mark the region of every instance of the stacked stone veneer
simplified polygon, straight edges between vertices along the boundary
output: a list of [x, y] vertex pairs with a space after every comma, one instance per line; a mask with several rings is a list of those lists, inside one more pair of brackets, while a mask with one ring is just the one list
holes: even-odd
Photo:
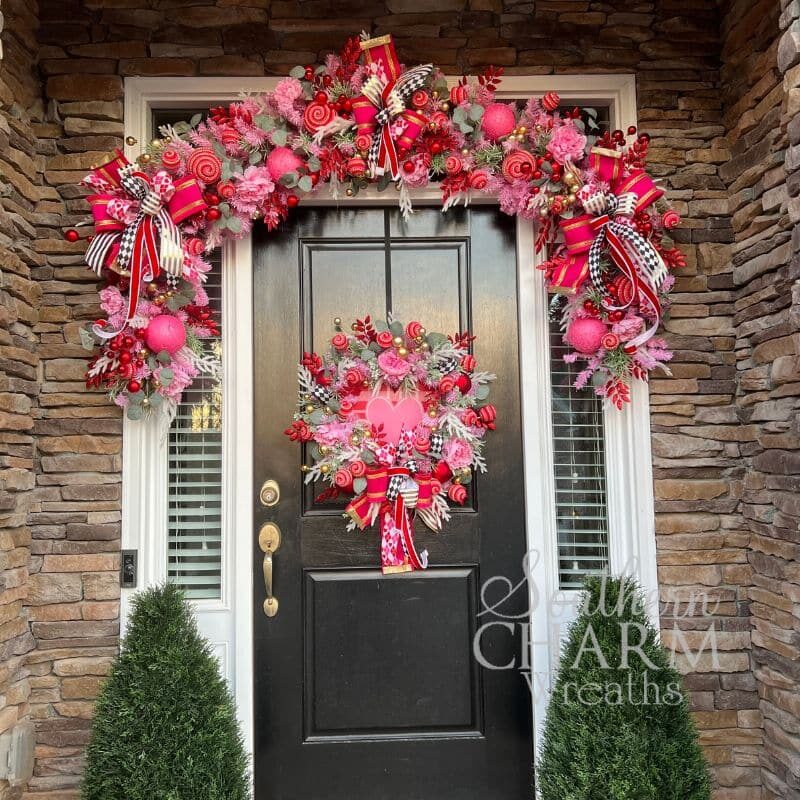
[[[0, 64], [0, 734], [6, 734], [29, 718], [30, 685], [25, 658], [35, 647], [25, 608], [31, 552], [30, 511], [35, 507], [34, 442], [32, 411], [39, 393], [36, 326], [38, 319], [41, 288], [32, 275], [43, 262], [34, 245], [41, 219], [38, 204], [43, 195], [44, 156], [38, 151], [36, 126], [43, 114], [40, 88], [35, 71], [37, 12], [36, 2], [7, 2], [2, 7], [6, 22], [2, 37], [4, 56]], [[0, 778], [0, 800], [20, 798], [21, 789]]]
[[737, 375], [736, 413], [748, 435], [742, 450], [746, 471], [742, 487], [741, 517], [750, 535], [748, 562], [753, 573], [749, 592], [752, 629], [752, 654], [763, 723], [764, 747], [760, 754], [765, 800], [798, 800], [800, 796], [800, 596], [800, 501], [800, 460], [798, 430], [798, 396], [800, 392], [800, 335], [797, 280], [800, 275], [800, 26], [800, 2], [744, 2], [736, 0], [727, 8], [723, 28], [722, 70], [726, 124], [733, 159], [719, 170], [729, 188], [734, 237], [732, 248]]
[[[713, 768], [716, 800], [740, 800], [765, 797], [796, 797], [797, 775], [797, 628], [796, 513], [792, 493], [796, 374], [796, 319], [791, 316], [792, 257], [800, 245], [789, 229], [800, 213], [800, 181], [785, 180], [782, 162], [788, 139], [800, 142], [796, 113], [796, 2], [788, 4], [779, 23], [788, 31], [778, 51], [779, 4], [752, 0], [645, 1], [531, 0], [264, 0], [39, 0], [38, 88], [27, 69], [10, 81], [6, 62], [0, 73], [3, 114], [19, 143], [0, 150], [4, 185], [1, 245], [14, 224], [14, 269], [2, 264], [0, 291], [0, 357], [8, 377], [0, 376], [0, 419], [20, 427], [0, 435], [0, 480], [14, 481], [13, 501], [0, 500], [12, 532], [0, 544], [26, 565], [3, 572], [23, 586], [30, 559], [27, 612], [37, 648], [16, 663], [14, 717], [27, 714], [26, 694], [38, 729], [38, 762], [27, 800], [75, 800], [94, 699], [117, 646], [121, 421], [102, 394], [85, 392], [78, 327], [99, 313], [94, 283], [81, 261], [82, 247], [65, 243], [60, 232], [87, 213], [77, 181], [108, 149], [121, 145], [123, 78], [130, 75], [276, 75], [299, 63], [313, 62], [356, 31], [394, 32], [405, 60], [432, 59], [448, 73], [472, 72], [490, 62], [521, 74], [635, 72], [641, 125], [653, 134], [650, 167], [663, 181], [687, 223], [679, 234], [690, 264], [677, 281], [668, 332], [676, 355], [671, 376], [653, 380], [651, 393], [659, 568], [663, 599], [681, 602], [701, 591], [715, 604], [709, 617], [672, 604], [663, 616], [664, 637], [699, 644], [713, 622], [719, 658], [682, 659], [702, 740]], [[35, 4], [6, 1], [3, 12], [20, 20], [19, 65], [34, 51]], [[21, 588], [9, 615], [15, 652], [31, 647]], [[800, 167], [800, 145], [789, 151], [789, 168]], [[14, 102], [33, 112], [35, 124], [29, 124]], [[26, 522], [33, 534], [29, 556]]]

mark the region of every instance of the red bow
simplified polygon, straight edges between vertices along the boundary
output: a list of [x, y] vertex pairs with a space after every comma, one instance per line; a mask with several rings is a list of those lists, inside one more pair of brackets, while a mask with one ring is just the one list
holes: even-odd
[[[186, 177], [175, 183], [166, 172], [161, 171], [152, 176], [136, 170], [118, 149], [111, 160], [93, 170], [86, 182], [101, 189], [100, 193], [88, 197], [95, 223], [95, 234], [86, 254], [87, 264], [99, 275], [104, 267], [114, 266], [131, 275], [126, 325], [135, 315], [142, 282], [154, 280], [162, 270], [176, 278], [182, 274], [183, 258], [181, 236], [177, 225], [206, 208], [198, 182], [192, 177]], [[103, 338], [111, 338], [119, 332], [95, 326], [95, 332]]]
[[422, 511], [431, 508], [433, 495], [433, 477], [429, 474], [415, 473], [415, 463], [409, 456], [411, 449], [411, 433], [404, 431], [397, 447], [381, 448], [379, 455], [386, 463], [377, 467], [369, 467], [366, 476], [366, 489], [348, 504], [345, 512], [361, 530], [373, 524], [378, 515], [382, 515], [381, 526], [381, 561], [383, 574], [425, 569], [427, 565], [427, 551], [418, 553], [414, 544], [413, 523], [409, 511], [416, 509]]

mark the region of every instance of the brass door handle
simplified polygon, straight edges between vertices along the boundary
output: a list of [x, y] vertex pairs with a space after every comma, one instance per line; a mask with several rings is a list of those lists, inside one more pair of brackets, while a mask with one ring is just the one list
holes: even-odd
[[281, 536], [279, 527], [274, 522], [267, 522], [260, 528], [258, 540], [260, 548], [264, 554], [263, 563], [263, 573], [266, 595], [263, 607], [264, 612], [267, 617], [273, 617], [277, 614], [279, 605], [278, 601], [273, 592], [273, 556], [280, 546]]

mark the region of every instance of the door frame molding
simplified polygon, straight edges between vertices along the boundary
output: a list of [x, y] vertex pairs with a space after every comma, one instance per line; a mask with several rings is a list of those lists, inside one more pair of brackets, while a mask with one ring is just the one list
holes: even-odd
[[[194, 603], [201, 631], [211, 639], [233, 689], [247, 749], [252, 753], [253, 734], [252, 701], [252, 514], [253, 382], [252, 248], [250, 236], [223, 247], [223, 399], [225, 411], [223, 430], [223, 529], [222, 598]], [[542, 355], [549, 351], [546, 289], [537, 269], [542, 256], [534, 254], [533, 223], [517, 218], [521, 403], [523, 428], [527, 542], [542, 555], [531, 568], [530, 654], [534, 685], [549, 688], [563, 627], [574, 615], [578, 591], [558, 591], [558, 559], [555, 514], [549, 363]], [[652, 620], [658, 621], [658, 593], [648, 387], [638, 382], [633, 387], [631, 406], [622, 414], [611, 408], [605, 414], [610, 569], [636, 575], [646, 594]], [[166, 579], [167, 519], [167, 433], [162, 426], [128, 421], [123, 421], [122, 548], [139, 550], [139, 589]], [[150, 140], [151, 110], [158, 108], [196, 108], [239, 98], [245, 92], [271, 91], [280, 78], [135, 77], [125, 79], [125, 134], [141, 142]], [[622, 129], [636, 123], [636, 82], [633, 74], [506, 76], [497, 94], [498, 99], [522, 99], [552, 90], [575, 104], [601, 101], [610, 105], [613, 124]], [[393, 197], [370, 188], [354, 198], [331, 199], [323, 190], [305, 205], [393, 205]], [[533, 700], [534, 751], [538, 755], [547, 700], [547, 691], [535, 693]], [[439, 203], [439, 192], [435, 187], [411, 192], [415, 205]], [[124, 631], [133, 590], [121, 591], [121, 626]], [[545, 608], [535, 595], [553, 599]], [[126, 156], [135, 157], [135, 146], [126, 146]], [[497, 204], [492, 198], [480, 198], [476, 202]]]

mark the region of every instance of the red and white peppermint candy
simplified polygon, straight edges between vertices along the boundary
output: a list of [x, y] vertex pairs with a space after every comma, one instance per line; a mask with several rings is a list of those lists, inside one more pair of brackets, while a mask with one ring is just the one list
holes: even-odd
[[306, 129], [311, 133], [315, 133], [319, 130], [332, 122], [336, 116], [336, 112], [328, 103], [313, 101], [306, 107], [303, 118], [303, 123]]
[[463, 170], [463, 161], [458, 155], [452, 154], [445, 159], [444, 164], [445, 172], [449, 175], [457, 174]]
[[532, 173], [536, 166], [535, 158], [532, 154], [525, 150], [520, 150], [509, 151], [504, 160], [502, 166], [502, 174], [507, 181], [512, 182], [519, 180], [529, 180]]
[[542, 106], [546, 111], [551, 112], [555, 111], [558, 107], [560, 103], [560, 96], [555, 92], [552, 91], [545, 94], [542, 98], [541, 102]]

